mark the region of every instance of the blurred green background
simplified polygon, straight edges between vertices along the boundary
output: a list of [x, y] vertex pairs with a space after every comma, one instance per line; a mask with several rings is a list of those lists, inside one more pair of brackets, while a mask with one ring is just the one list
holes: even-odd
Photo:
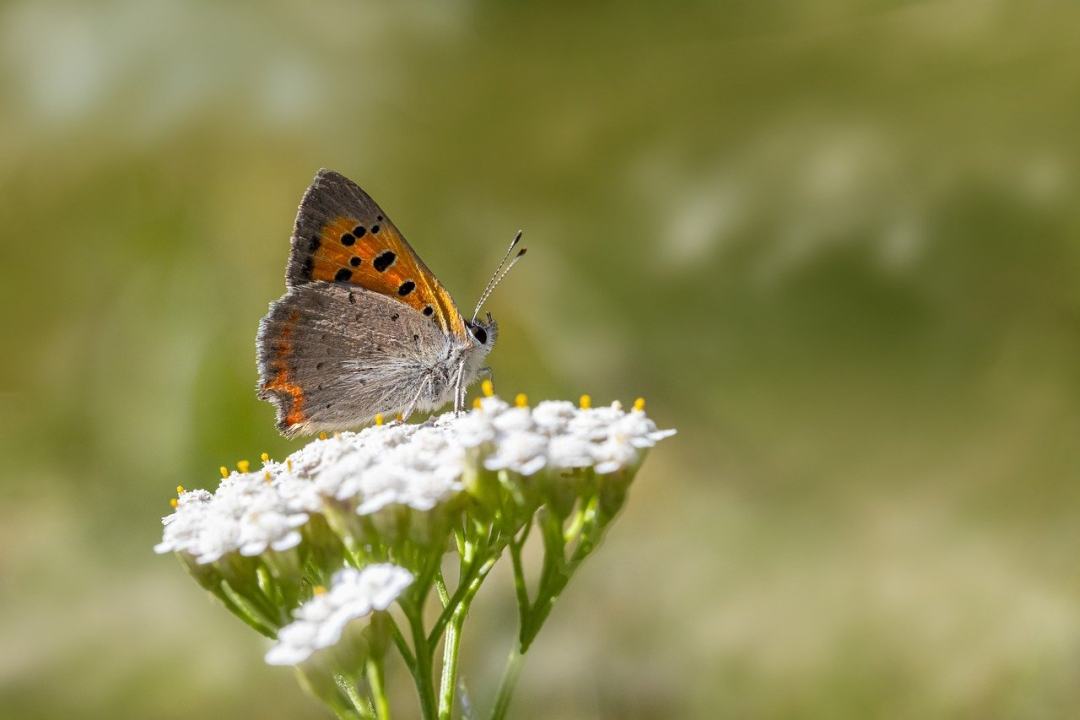
[[[1080, 5], [1046, 0], [599, 3], [130, 0], [9, 0], [0, 6], [0, 214], [6, 340], [0, 358], [0, 715], [13, 718], [322, 718], [285, 670], [262, 664], [265, 642], [208, 600], [172, 559], [151, 554], [175, 485], [214, 487], [219, 464], [297, 448], [274, 433], [271, 406], [255, 399], [254, 332], [268, 302], [281, 295], [289, 232], [299, 198], [319, 166], [342, 170], [375, 196], [464, 307], [471, 305], [513, 232], [524, 227], [531, 253], [490, 302], [502, 330], [492, 362], [502, 394], [627, 401], [644, 394], [659, 425], [680, 430], [649, 456], [624, 517], [566, 593], [529, 658], [513, 711], [520, 718], [1074, 718], [1080, 698], [1080, 364], [1080, 45]], [[478, 702], [487, 697], [513, 633], [513, 598], [506, 576], [491, 583], [465, 637], [465, 672]]]

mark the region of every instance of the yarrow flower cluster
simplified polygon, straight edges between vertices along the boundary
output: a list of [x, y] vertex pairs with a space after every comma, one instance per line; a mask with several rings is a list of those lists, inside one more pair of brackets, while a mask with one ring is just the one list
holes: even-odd
[[345, 568], [334, 574], [330, 591], [319, 592], [294, 612], [294, 621], [279, 631], [277, 642], [267, 653], [265, 659], [270, 665], [295, 665], [307, 660], [314, 652], [337, 645], [347, 626], [355, 621], [368, 618], [375, 612], [386, 610], [413, 580], [412, 574], [394, 564], [371, 564], [361, 569]]
[[[445, 413], [422, 424], [378, 423], [361, 431], [322, 436], [278, 463], [264, 454], [261, 468], [241, 461], [236, 472], [225, 471], [216, 491], [180, 489], [155, 552], [176, 554], [199, 582], [249, 625], [277, 641], [265, 658], [271, 664], [299, 665], [307, 688], [327, 702], [342, 718], [386, 715], [380, 662], [392, 635], [414, 677], [424, 718], [437, 716], [431, 675], [435, 648], [441, 641], [449, 648], [442, 665], [438, 717], [449, 717], [455, 697], [458, 633], [473, 596], [499, 557], [508, 549], [514, 561], [520, 625], [518, 653], [524, 653], [577, 564], [594, 549], [608, 523], [614, 518], [646, 450], [675, 431], [657, 429], [640, 400], [628, 412], [618, 403], [593, 409], [586, 395], [580, 404], [550, 400], [530, 408], [522, 395], [512, 405], [494, 396], [485, 382], [486, 395], [466, 414]], [[533, 526], [540, 530], [547, 568], [530, 599], [520, 552]], [[437, 589], [444, 609], [435, 625], [425, 631], [423, 608], [432, 588]], [[412, 640], [408, 644], [386, 611], [396, 600], [408, 617]], [[458, 553], [456, 585], [452, 590], [442, 575], [447, 550]], [[339, 653], [345, 644], [364, 652]]]
[[191, 555], [200, 564], [213, 563], [232, 551], [245, 556], [256, 556], [270, 549], [281, 551], [294, 547], [301, 542], [301, 533], [296, 529], [308, 523], [310, 512], [318, 508], [318, 498], [309, 484], [288, 473], [282, 473], [279, 465], [275, 464], [260, 473], [234, 473], [223, 479], [215, 493], [200, 489], [180, 493], [175, 511], [163, 519], [165, 527], [162, 542], [154, 547], [157, 553], [181, 552]]

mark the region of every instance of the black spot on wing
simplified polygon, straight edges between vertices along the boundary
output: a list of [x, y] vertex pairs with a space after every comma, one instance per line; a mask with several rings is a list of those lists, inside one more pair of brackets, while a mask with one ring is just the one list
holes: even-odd
[[407, 280], [401, 284], [398, 289], [398, 294], [403, 297], [409, 295], [415, 288], [415, 283], [411, 280]]
[[335, 275], [334, 282], [346, 282], [350, 280], [352, 276], [352, 271], [347, 268], [340, 268]]
[[373, 261], [373, 267], [379, 272], [383, 272], [389, 268], [396, 260], [396, 254], [393, 252], [388, 250], [378, 255]]

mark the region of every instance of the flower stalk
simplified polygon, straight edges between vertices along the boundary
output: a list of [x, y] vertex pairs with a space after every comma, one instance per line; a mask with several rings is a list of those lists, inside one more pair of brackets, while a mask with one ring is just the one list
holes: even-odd
[[524, 658], [523, 653], [515, 646], [508, 656], [499, 685], [494, 706], [491, 715], [491, 720], [503, 720], [509, 708], [511, 698], [521, 671]]

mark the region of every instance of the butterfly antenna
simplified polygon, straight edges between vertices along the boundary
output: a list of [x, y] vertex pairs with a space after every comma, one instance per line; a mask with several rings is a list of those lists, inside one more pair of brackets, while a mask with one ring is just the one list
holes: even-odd
[[504, 256], [502, 257], [495, 270], [481, 294], [482, 297], [491, 290], [496, 282], [496, 279], [499, 275], [514, 249], [520, 241], [523, 233], [520, 229], [516, 234]]
[[470, 322], [474, 322], [479, 312], [495, 288], [508, 273], [518, 260], [526, 254], [528, 248], [523, 248], [514, 255], [514, 251], [521, 239], [523, 233], [520, 229], [515, 236], [492, 276], [482, 292], [475, 309]]

